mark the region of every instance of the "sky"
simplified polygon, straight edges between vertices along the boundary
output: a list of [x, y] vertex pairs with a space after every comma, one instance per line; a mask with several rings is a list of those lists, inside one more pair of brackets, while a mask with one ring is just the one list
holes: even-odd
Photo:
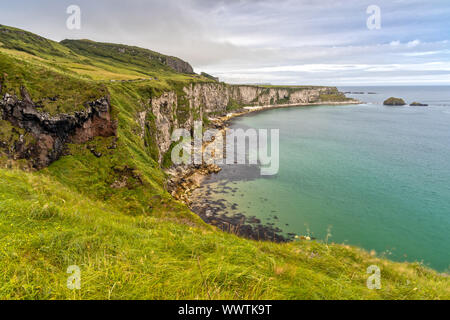
[[[161, 0], [39, 0], [0, 0], [0, 24], [18, 27], [57, 41], [65, 39], [89, 39], [97, 41], [119, 43], [138, 46], [181, 58], [191, 63], [197, 73], [207, 72], [229, 83], [266, 83], [288, 85], [333, 85], [337, 86], [356, 85], [450, 85], [450, 0], [324, 0]], [[78, 5], [81, 11], [81, 29], [72, 31], [65, 25], [69, 15], [66, 11], [70, 5]], [[377, 6], [380, 10], [379, 28], [368, 28], [368, 19], [372, 22], [373, 11], [367, 12], [369, 6]]]

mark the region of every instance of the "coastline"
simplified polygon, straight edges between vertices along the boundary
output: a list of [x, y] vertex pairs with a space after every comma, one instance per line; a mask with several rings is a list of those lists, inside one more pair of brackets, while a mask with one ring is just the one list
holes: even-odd
[[[256, 240], [262, 240], [278, 242], [287, 242], [293, 240], [294, 235], [289, 233], [288, 237], [281, 234], [282, 230], [274, 226], [262, 224], [260, 220], [255, 217], [247, 217], [241, 214], [230, 217], [225, 214], [210, 213], [209, 204], [202, 202], [202, 197], [193, 197], [193, 191], [201, 187], [204, 180], [210, 175], [219, 173], [222, 169], [217, 164], [203, 164], [201, 165], [184, 165], [171, 168], [165, 171], [170, 177], [167, 182], [167, 190], [175, 199], [184, 203], [189, 209], [200, 217], [206, 223], [217, 227], [224, 231], [232, 233], [245, 238]], [[274, 109], [311, 106], [336, 105], [355, 105], [364, 103], [358, 100], [352, 99], [348, 101], [292, 104], [254, 106], [244, 107], [221, 117], [208, 119], [212, 122], [207, 127], [220, 130], [223, 133], [229, 126], [232, 119], [250, 114]], [[225, 210], [227, 208], [222, 204], [218, 204]], [[203, 143], [204, 148], [211, 142]]]
[[246, 115], [252, 113], [275, 109], [286, 108], [296, 107], [315, 106], [332, 105], [330, 106], [347, 105], [355, 105], [364, 103], [358, 100], [352, 99], [348, 101], [336, 102], [319, 102], [313, 103], [279, 104], [274, 105], [252, 106], [248, 106], [238, 109], [242, 111], [234, 113], [230, 113], [226, 116], [218, 118], [221, 121], [228, 121], [234, 118]]

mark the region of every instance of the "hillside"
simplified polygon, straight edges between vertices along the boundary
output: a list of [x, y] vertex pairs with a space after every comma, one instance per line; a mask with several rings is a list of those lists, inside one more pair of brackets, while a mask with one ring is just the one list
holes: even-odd
[[[172, 198], [166, 187], [167, 176], [163, 169], [170, 166], [170, 134], [175, 127], [191, 128], [193, 121], [221, 115], [248, 105], [264, 105], [347, 101], [336, 88], [316, 87], [233, 86], [194, 74], [187, 62], [144, 49], [122, 45], [66, 40], [58, 43], [15, 28], [0, 26], [0, 238], [1, 298], [12, 299], [323, 299], [449, 299], [450, 293], [448, 277], [428, 269], [417, 263], [394, 263], [350, 246], [307, 241], [279, 244], [246, 240], [207, 225], [186, 206]], [[82, 290], [72, 292], [66, 288], [67, 268], [78, 264], [82, 273]], [[382, 290], [368, 290], [366, 268], [377, 264], [382, 270]]]
[[105, 61], [110, 61], [112, 60], [126, 68], [131, 66], [135, 68], [136, 66], [149, 71], [172, 71], [189, 74], [194, 74], [193, 68], [186, 62], [178, 58], [163, 55], [153, 51], [136, 47], [105, 43], [99, 43], [87, 40], [63, 40], [61, 44], [82, 55], [95, 58], [93, 59], [105, 59]]

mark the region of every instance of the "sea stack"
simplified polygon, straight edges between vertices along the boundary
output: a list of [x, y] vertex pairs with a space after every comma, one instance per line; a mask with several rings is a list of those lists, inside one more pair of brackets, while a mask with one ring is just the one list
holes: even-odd
[[406, 105], [405, 101], [403, 99], [399, 98], [392, 97], [384, 101], [384, 105], [391, 106], [402, 106]]

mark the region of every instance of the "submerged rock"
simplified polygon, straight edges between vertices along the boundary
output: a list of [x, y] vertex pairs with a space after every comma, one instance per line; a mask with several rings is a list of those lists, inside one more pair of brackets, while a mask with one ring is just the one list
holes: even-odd
[[428, 104], [425, 104], [417, 102], [414, 102], [409, 105], [411, 106], [428, 106]]

